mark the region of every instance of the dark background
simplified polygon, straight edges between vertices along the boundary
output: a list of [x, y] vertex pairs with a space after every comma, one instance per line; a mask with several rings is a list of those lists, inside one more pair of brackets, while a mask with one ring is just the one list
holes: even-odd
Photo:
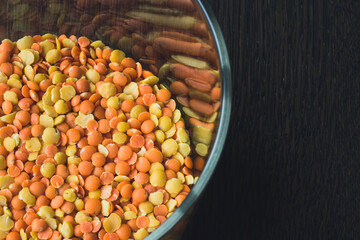
[[360, 96], [359, 59], [360, 37], [360, 1], [318, 1], [208, 0], [222, 29], [229, 52], [233, 78], [233, 107], [229, 133], [220, 163], [185, 233], [184, 239], [360, 239], [360, 181], [359, 116]]

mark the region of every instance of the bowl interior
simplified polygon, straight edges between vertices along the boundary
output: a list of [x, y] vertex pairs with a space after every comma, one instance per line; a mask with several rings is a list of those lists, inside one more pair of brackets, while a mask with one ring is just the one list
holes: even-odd
[[[206, 185], [215, 168], [225, 141], [230, 115], [231, 90], [230, 85], [230, 69], [227, 51], [220, 29], [210, 9], [199, 1], [191, 0], [24, 0], [2, 0], [0, 4], [0, 39], [8, 38], [12, 40], [16, 40], [24, 36], [51, 33], [58, 35], [62, 34], [79, 36], [83, 35], [93, 40], [100, 40], [110, 47], [120, 49], [142, 63], [143, 67], [158, 75], [163, 85], [171, 90], [178, 107], [182, 110], [182, 114], [190, 133], [193, 159], [202, 158], [206, 160], [206, 165], [202, 172], [198, 169], [187, 168], [185, 173], [192, 176], [189, 181], [197, 181], [188, 197], [177, 211], [157, 230], [149, 238], [158, 239], [171, 229], [190, 208], [199, 197]], [[175, 87], [180, 85], [184, 88]]]

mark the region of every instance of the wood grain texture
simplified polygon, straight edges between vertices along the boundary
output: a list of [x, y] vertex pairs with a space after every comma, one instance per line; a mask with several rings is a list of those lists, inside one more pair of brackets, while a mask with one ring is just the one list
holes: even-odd
[[360, 89], [359, 60], [360, 38], [360, 1], [313, 1], [207, 0], [212, 7], [222, 29], [229, 51], [232, 66], [233, 82], [233, 111], [230, 128], [238, 130], [229, 133], [223, 155], [216, 171], [185, 233], [184, 239], [360, 239], [360, 233], [360, 123]]

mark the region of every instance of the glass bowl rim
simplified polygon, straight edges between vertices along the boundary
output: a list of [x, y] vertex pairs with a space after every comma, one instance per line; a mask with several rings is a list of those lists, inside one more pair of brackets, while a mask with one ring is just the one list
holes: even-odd
[[211, 148], [211, 152], [208, 158], [203, 171], [197, 182], [194, 186], [185, 200], [166, 221], [146, 238], [148, 240], [155, 239], [159, 239], [165, 236], [170, 231], [171, 231], [194, 205], [198, 200], [209, 182], [210, 179], [213, 174], [218, 163], [225, 143], [228, 131], [231, 113], [231, 101], [232, 97], [231, 78], [231, 68], [227, 49], [221, 29], [213, 12], [206, 0], [195, 0], [205, 20], [214, 42], [218, 57], [220, 66], [222, 95], [221, 99], [220, 118], [218, 129], [215, 140]]

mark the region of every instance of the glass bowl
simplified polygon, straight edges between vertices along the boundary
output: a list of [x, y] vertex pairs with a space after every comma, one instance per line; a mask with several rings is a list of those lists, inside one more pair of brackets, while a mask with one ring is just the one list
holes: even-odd
[[[79, 36], [84, 35], [93, 40], [101, 40], [110, 47], [120, 49], [141, 62], [145, 69], [149, 69], [160, 77], [161, 83], [172, 91], [185, 117], [187, 127], [190, 131], [192, 146], [193, 157], [200, 156], [207, 160], [203, 171], [191, 171], [193, 177], [189, 181], [196, 181], [190, 193], [185, 200], [164, 223], [149, 235], [146, 239], [180, 239], [192, 211], [209, 181], [218, 163], [227, 135], [230, 118], [232, 95], [230, 65], [226, 46], [219, 26], [209, 6], [200, 0], [20, 0], [5, 0], [0, 2], [0, 39], [8, 38], [14, 41], [24, 36], [49, 33], [59, 35], [63, 34]], [[175, 81], [179, 81], [187, 86], [187, 93], [181, 93], [170, 85]]]

